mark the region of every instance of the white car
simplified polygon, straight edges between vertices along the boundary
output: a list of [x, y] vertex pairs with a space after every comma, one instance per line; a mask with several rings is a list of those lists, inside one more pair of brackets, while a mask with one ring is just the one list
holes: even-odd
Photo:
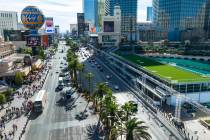
[[115, 85], [114, 88], [115, 90], [119, 90], [119, 86], [117, 85]]
[[105, 76], [107, 77], [105, 78], [110, 79], [110, 76], [108, 75]]

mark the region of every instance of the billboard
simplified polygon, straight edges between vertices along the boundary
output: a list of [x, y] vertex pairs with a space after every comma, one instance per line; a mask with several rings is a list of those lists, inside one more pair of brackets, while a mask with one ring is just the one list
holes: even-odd
[[96, 33], [96, 27], [91, 27], [91, 31], [92, 33]]
[[43, 47], [48, 47], [49, 46], [48, 35], [42, 35], [42, 43]]
[[3, 30], [4, 36], [5, 41], [26, 41], [26, 36], [30, 34], [30, 31], [28, 30]]
[[78, 32], [78, 37], [83, 36], [84, 36], [85, 25], [84, 20], [84, 13], [77, 13], [77, 18]]
[[54, 23], [53, 22], [53, 18], [51, 17], [46, 17], [45, 22], [45, 32], [49, 34], [51, 33], [55, 33]]
[[28, 6], [24, 8], [21, 13], [21, 20], [24, 26], [29, 29], [34, 30], [34, 29], [37, 30], [41, 28], [44, 23], [45, 19], [45, 18], [41, 10], [40, 11], [37, 7], [33, 6]]
[[114, 32], [114, 21], [104, 21], [104, 32]]
[[36, 46], [41, 46], [41, 37], [37, 35], [32, 35], [25, 37], [27, 38], [26, 41], [27, 39], [26, 43], [27, 41], [27, 46], [33, 47]]

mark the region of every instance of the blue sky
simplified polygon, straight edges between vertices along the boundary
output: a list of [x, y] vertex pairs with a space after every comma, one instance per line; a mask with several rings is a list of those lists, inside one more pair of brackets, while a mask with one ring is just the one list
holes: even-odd
[[[41, 9], [45, 16], [55, 17], [54, 18], [54, 24], [57, 24], [61, 26], [61, 31], [64, 31], [69, 30], [69, 24], [72, 23], [76, 23], [76, 13], [81, 12], [82, 12], [82, 0], [0, 0], [0, 10], [15, 11], [20, 15], [21, 12], [24, 7], [29, 5], [33, 5], [39, 7], [39, 9]], [[145, 21], [146, 19], [146, 8], [147, 6], [151, 6], [152, 0], [138, 0], [138, 21]], [[19, 20], [20, 22], [20, 17]]]

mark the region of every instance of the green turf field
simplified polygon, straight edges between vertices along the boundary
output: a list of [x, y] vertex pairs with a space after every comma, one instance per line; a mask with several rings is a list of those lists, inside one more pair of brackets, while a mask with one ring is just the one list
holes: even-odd
[[202, 75], [189, 71], [173, 66], [161, 63], [148, 58], [136, 55], [126, 55], [124, 56], [120, 56], [123, 57], [125, 59], [138, 65], [141, 66], [148, 71], [153, 74], [170, 82], [174, 81], [177, 82], [181, 83], [182, 82], [203, 82], [210, 81], [210, 77], [203, 77]]

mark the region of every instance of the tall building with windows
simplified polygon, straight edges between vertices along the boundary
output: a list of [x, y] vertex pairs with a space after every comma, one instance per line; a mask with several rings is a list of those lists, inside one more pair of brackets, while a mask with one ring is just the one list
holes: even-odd
[[105, 16], [105, 0], [98, 0], [98, 27], [97, 31], [102, 31], [102, 17]]
[[77, 13], [77, 33], [78, 37], [83, 37], [84, 35], [85, 28], [85, 24], [84, 13]]
[[92, 28], [96, 28], [98, 25], [98, 0], [83, 0], [83, 9], [85, 21], [85, 23], [89, 23], [91, 29]]
[[17, 12], [7, 11], [0, 11], [0, 36], [3, 36], [3, 30], [9, 30], [14, 29], [12, 30], [17, 30], [18, 26], [17, 28], [18, 24], [18, 19]]
[[121, 31], [122, 35], [126, 37], [129, 41], [135, 41], [136, 39], [136, 33], [137, 15], [137, 0], [106, 0], [105, 3], [105, 14], [108, 15], [113, 16], [114, 14], [114, 6], [119, 5], [121, 9]]
[[163, 32], [163, 36], [164, 34], [169, 40], [174, 41], [192, 40], [199, 39], [204, 39], [208, 36], [209, 30], [209, 20], [210, 0], [153, 0], [153, 22], [157, 25], [162, 28]]
[[147, 21], [152, 21], [152, 17], [153, 15], [152, 11], [152, 7], [147, 7]]

